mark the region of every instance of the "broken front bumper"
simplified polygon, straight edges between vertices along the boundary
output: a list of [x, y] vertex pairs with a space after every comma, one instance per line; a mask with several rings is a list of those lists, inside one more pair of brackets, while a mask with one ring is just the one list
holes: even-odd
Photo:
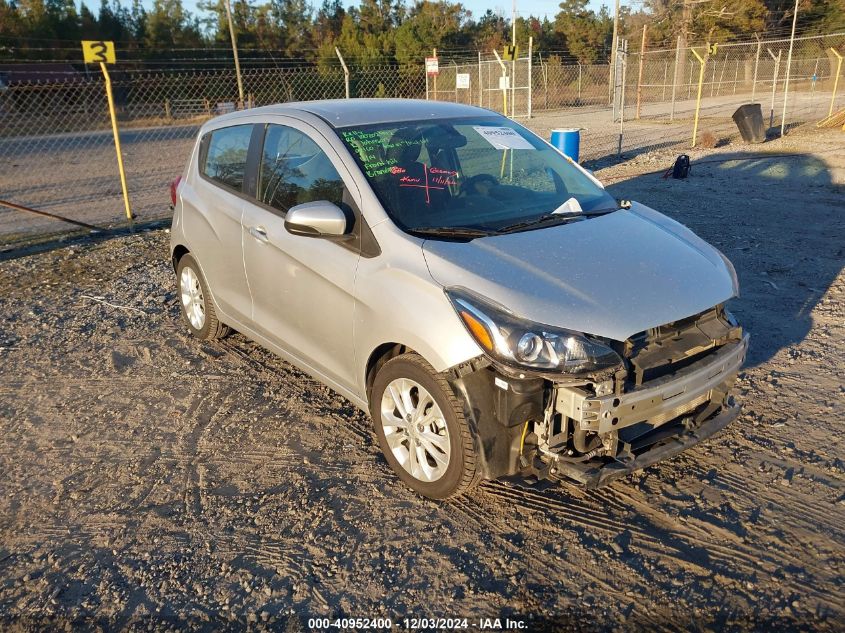
[[579, 468], [566, 468], [564, 474], [589, 488], [597, 488], [633, 472], [674, 456], [720, 431], [737, 417], [741, 410], [740, 405], [732, 403], [722, 407], [720, 412], [706, 420], [692, 430], [679, 429], [677, 433], [653, 445], [646, 451], [627, 461], [614, 461], [601, 465], [593, 465], [588, 462]]
[[576, 388], [557, 388], [555, 400], [555, 412], [567, 417], [578, 431], [594, 434], [611, 442], [614, 457], [604, 456], [581, 461], [562, 454], [543, 460], [542, 476], [571, 478], [591, 489], [675, 455], [719, 431], [736, 418], [741, 408], [732, 402], [729, 393], [745, 358], [749, 338], [746, 334], [739, 340], [725, 345], [716, 352], [672, 375], [652, 381], [640, 388], [618, 395], [594, 396]]
[[746, 334], [740, 341], [726, 345], [712, 355], [687, 368], [678, 374], [653, 381], [643, 387], [620, 395], [592, 396], [579, 389], [563, 388], [556, 391], [556, 411], [575, 421], [581, 430], [592, 431], [602, 434], [628, 427], [641, 422], [646, 422], [656, 427], [698, 407], [712, 398], [712, 391], [736, 375], [745, 359], [749, 338]]

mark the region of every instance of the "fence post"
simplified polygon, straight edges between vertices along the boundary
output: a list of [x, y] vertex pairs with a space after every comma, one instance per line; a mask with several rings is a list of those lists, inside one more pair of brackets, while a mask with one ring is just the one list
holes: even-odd
[[841, 72], [842, 64], [843, 60], [843, 56], [839, 53], [832, 47], [830, 49], [833, 54], [837, 56], [837, 66], [833, 89], [830, 104], [828, 116], [832, 116], [838, 85]]
[[[496, 49], [493, 50], [494, 55], [501, 68], [502, 72], [502, 77], [507, 77], [507, 70], [506, 66], [499, 55]], [[503, 115], [507, 116], [507, 87], [503, 88], [499, 87], [502, 89], [503, 103]]]
[[668, 77], [668, 60], [664, 60], [664, 78], [662, 88], [661, 103], [665, 101], [665, 96]]
[[643, 25], [641, 45], [639, 56], [639, 67], [638, 72], [637, 95], [636, 113], [635, 118], [639, 121], [641, 112], [642, 85], [644, 62], [644, 57], [646, 42], [647, 28], [647, 24]]
[[[434, 100], [438, 100], [437, 93], [437, 74], [433, 74], [433, 88]], [[434, 48], [432, 57], [437, 58], [437, 53], [436, 48]], [[438, 67], [439, 69], [439, 65], [438, 63]]]
[[350, 91], [349, 72], [344, 60], [338, 47], [335, 47], [336, 54], [339, 59], [344, 72], [345, 94], [345, 99], [350, 99]]
[[164, 102], [165, 110], [165, 114], [167, 119], [172, 119], [172, 112], [169, 99], [165, 99], [165, 104]]
[[785, 83], [784, 88], [784, 99], [782, 113], [781, 130], [780, 134], [782, 138], [785, 133], [785, 123], [787, 111], [788, 96], [791, 71], [791, 66], [796, 29], [799, 6], [799, 0], [796, 0], [794, 10], [791, 33], [790, 43], [787, 62]]
[[[692, 52], [698, 60], [700, 64], [700, 69], [696, 104], [692, 142], [692, 147], [695, 147], [697, 140], [697, 132], [699, 120], [701, 99], [706, 63], [708, 58], [706, 54], [704, 58], [701, 57], [695, 49], [691, 48]], [[708, 42], [707, 50], [709, 50], [709, 44]]]
[[528, 119], [532, 118], [533, 83], [533, 36], [529, 36], [529, 43], [528, 48], [529, 52], [528, 63]]
[[762, 40], [757, 33], [755, 36], [757, 39], [757, 46], [755, 58], [753, 77], [752, 85], [752, 89], [751, 102], [754, 102], [756, 91], [756, 84], [758, 72], [759, 59], [762, 45]]
[[680, 52], [681, 36], [679, 35], [677, 39], [676, 47], [675, 66], [674, 65], [673, 79], [671, 103], [670, 121], [674, 121], [675, 106], [676, 92], [677, 78], [678, 80], [679, 62]]
[[482, 55], [480, 50], [478, 53], [478, 79], [479, 101], [479, 107], [483, 107], [483, 86], [482, 63]]
[[767, 46], [767, 52], [775, 62], [775, 67], [773, 75], [772, 97], [771, 102], [769, 129], [773, 126], [773, 121], [775, 100], [776, 88], [782, 51], [779, 50], [776, 57]]
[[620, 39], [617, 48], [617, 56], [621, 61], [621, 77], [622, 81], [621, 85], [620, 104], [620, 128], [617, 155], [621, 157], [624, 134], [624, 120], [625, 98], [626, 73], [627, 67], [627, 40]]

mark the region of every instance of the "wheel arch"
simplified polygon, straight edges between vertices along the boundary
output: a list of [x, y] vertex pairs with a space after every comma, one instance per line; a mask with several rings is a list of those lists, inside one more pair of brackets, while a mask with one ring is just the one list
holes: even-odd
[[371, 399], [371, 393], [374, 380], [380, 368], [388, 361], [397, 356], [416, 351], [408, 346], [400, 343], [392, 342], [387, 342], [379, 345], [371, 352], [367, 361], [365, 373], [365, 394], [368, 405]]
[[178, 244], [172, 249], [171, 260], [174, 271], [178, 268], [179, 261], [187, 254], [190, 253], [189, 249], [185, 246], [181, 244]]

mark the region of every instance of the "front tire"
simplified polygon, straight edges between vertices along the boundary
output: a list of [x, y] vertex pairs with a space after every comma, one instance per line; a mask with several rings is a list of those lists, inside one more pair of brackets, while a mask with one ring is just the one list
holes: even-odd
[[221, 338], [229, 333], [229, 328], [220, 322], [216, 314], [209, 290], [196, 261], [190, 254], [185, 254], [179, 261], [176, 272], [177, 276], [178, 293], [182, 315], [192, 334], [201, 340], [213, 340]]
[[380, 446], [389, 465], [406, 484], [419, 494], [434, 499], [443, 499], [466, 493], [481, 481], [472, 434], [463, 414], [463, 408], [445, 378], [437, 373], [422, 357], [413, 352], [392, 358], [380, 369], [374, 380], [370, 402], [370, 411]]

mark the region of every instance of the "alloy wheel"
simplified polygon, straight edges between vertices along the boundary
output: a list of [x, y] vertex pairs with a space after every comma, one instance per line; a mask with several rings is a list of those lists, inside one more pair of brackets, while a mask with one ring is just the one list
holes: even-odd
[[398, 378], [388, 384], [383, 394], [381, 404], [381, 422], [387, 443], [395, 459], [413, 477], [424, 482], [434, 482], [444, 475], [449, 465], [451, 452], [448, 428], [442, 411], [432, 396], [423, 386], [411, 379]]

